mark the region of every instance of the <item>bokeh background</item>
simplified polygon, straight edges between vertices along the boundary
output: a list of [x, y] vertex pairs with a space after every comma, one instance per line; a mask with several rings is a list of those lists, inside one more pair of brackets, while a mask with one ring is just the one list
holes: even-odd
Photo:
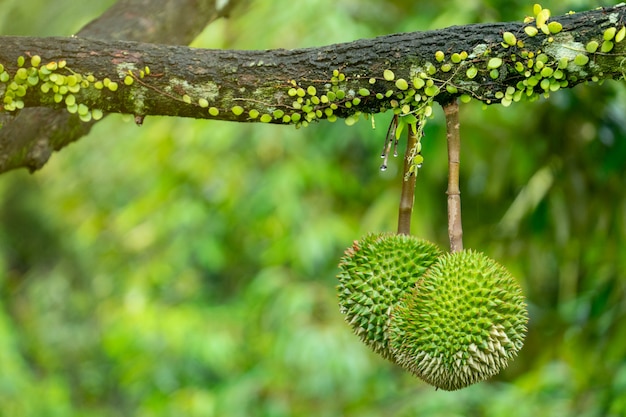
[[[365, 120], [352, 127], [324, 122], [303, 128], [150, 117], [138, 128], [128, 116], [112, 115], [96, 125], [91, 134], [55, 155], [40, 172], [12, 171], [0, 177], [0, 416], [65, 416], [329, 416], [626, 416], [626, 91], [622, 82], [608, 82], [556, 92], [546, 101], [484, 108], [477, 102], [462, 106], [462, 181], [465, 245], [482, 251], [506, 265], [519, 280], [527, 296], [531, 317], [526, 345], [509, 369], [491, 380], [456, 392], [437, 391], [369, 351], [353, 334], [338, 311], [335, 285], [336, 265], [345, 248], [367, 232], [395, 230], [400, 186], [400, 157], [384, 173], [379, 171], [380, 153], [390, 114], [375, 115], [376, 130]], [[199, 47], [256, 49], [316, 46], [393, 33], [481, 22], [521, 20], [533, 10], [531, 2], [506, 0], [432, 2], [409, 0], [262, 0], [210, 26], [192, 44]], [[445, 131], [440, 109], [428, 123], [423, 141], [425, 162], [418, 176], [413, 234], [447, 245]], [[43, 36], [72, 34], [114, 2], [4, 0], [0, 2], [0, 34]], [[574, 0], [542, 3], [556, 15], [612, 3]]]

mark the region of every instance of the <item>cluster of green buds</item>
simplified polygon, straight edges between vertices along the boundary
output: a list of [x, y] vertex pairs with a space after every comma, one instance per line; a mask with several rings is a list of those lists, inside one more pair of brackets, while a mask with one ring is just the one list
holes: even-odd
[[105, 88], [113, 92], [117, 91], [118, 83], [107, 78], [97, 81], [93, 75], [85, 75], [77, 73], [68, 68], [65, 60], [53, 61], [43, 64], [40, 56], [34, 55], [28, 59], [23, 56], [17, 58], [17, 69], [12, 77], [1, 63], [0, 65], [0, 92], [2, 100], [2, 109], [6, 111], [14, 111], [24, 108], [24, 99], [29, 89], [38, 88], [48, 100], [56, 104], [63, 103], [69, 113], [77, 114], [82, 121], [98, 120], [103, 117], [103, 112], [99, 109], [90, 109], [84, 104], [78, 101], [77, 96], [80, 91], [90, 87], [101, 90]]

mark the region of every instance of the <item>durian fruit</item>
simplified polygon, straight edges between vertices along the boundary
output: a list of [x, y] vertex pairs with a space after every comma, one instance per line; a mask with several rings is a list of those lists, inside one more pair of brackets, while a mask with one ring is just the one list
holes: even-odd
[[339, 264], [338, 287], [340, 310], [345, 316], [346, 320], [365, 344], [384, 357], [394, 362], [394, 358], [389, 349], [389, 329], [391, 312], [398, 302], [400, 297], [408, 292], [443, 252], [434, 244], [412, 236], [386, 233], [388, 234], [370, 234], [348, 248]]
[[401, 298], [393, 310], [389, 328], [390, 350], [396, 362], [430, 384], [445, 390], [456, 390], [488, 378], [500, 372], [523, 346], [528, 318], [527, 310], [520, 286], [504, 267], [481, 253], [466, 250], [441, 256], [418, 281], [416, 285]]

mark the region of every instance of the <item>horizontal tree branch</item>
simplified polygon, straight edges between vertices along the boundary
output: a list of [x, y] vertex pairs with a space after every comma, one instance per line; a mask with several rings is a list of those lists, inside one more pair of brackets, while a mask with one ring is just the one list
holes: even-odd
[[[617, 6], [553, 18], [545, 22], [539, 21], [467, 25], [432, 31], [397, 34], [316, 48], [256, 51], [199, 49], [131, 42], [73, 38], [49, 38], [1, 37], [0, 63], [13, 78], [18, 72], [17, 60], [23, 55], [26, 71], [33, 56], [41, 57], [41, 66], [51, 63], [50, 68], [66, 65], [51, 72], [64, 78], [30, 80], [35, 84], [13, 100], [24, 107], [39, 106], [77, 110], [86, 118], [100, 116], [100, 111], [136, 114], [139, 119], [148, 115], [163, 115], [247, 122], [264, 122], [284, 124], [306, 124], [315, 120], [345, 118], [350, 125], [363, 113], [377, 113], [391, 109], [399, 115], [425, 114], [432, 102], [445, 104], [458, 97], [506, 105], [522, 99], [532, 99], [584, 82], [623, 77], [626, 42], [622, 41], [626, 7]], [[49, 92], [77, 77], [82, 87], [74, 92]]]
[[[83, 38], [140, 41], [167, 44], [188, 44], [213, 20], [226, 16], [237, 6], [247, 0], [181, 0], [174, 2], [167, 0], [120, 0], [103, 14], [80, 30], [75, 36]], [[88, 133], [95, 121], [83, 122], [77, 116], [57, 107], [29, 107], [17, 113], [0, 113], [0, 173], [20, 167], [26, 167], [32, 172], [42, 167], [48, 160], [53, 150], [58, 150]], [[0, 61], [8, 70], [12, 67], [2, 57]], [[15, 45], [21, 52], [17, 54], [27, 54], [28, 50]], [[0, 85], [0, 99], [3, 94]]]

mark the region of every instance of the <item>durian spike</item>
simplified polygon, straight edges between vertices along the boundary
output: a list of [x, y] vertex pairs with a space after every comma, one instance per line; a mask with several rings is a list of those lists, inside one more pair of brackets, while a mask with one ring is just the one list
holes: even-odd
[[462, 236], [461, 203], [459, 181], [460, 159], [460, 143], [459, 120], [458, 114], [459, 108], [457, 101], [455, 100], [443, 107], [446, 120], [449, 176], [448, 181], [447, 195], [448, 215], [448, 231], [450, 243], [450, 249], [453, 253], [463, 250], [463, 245]]
[[416, 178], [416, 173], [410, 173], [412, 162], [412, 151], [418, 143], [418, 127], [409, 125], [407, 131], [407, 146], [404, 158], [404, 168], [398, 219], [398, 228], [397, 233], [400, 234], [410, 235], [411, 222], [411, 218], [414, 202], [414, 197]]

